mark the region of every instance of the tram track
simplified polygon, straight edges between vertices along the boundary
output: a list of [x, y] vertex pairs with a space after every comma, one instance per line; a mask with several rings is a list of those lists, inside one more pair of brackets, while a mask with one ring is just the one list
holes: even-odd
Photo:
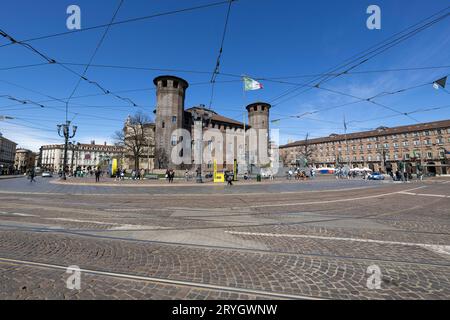
[[333, 259], [345, 261], [359, 261], [380, 263], [390, 263], [404, 265], [429, 266], [446, 268], [450, 268], [450, 259], [448, 264], [442, 264], [427, 262], [420, 262], [403, 260], [399, 260], [375, 258], [362, 257], [347, 255], [338, 255], [318, 253], [308, 252], [310, 253], [302, 253], [283, 250], [276, 250], [240, 247], [232, 246], [225, 246], [201, 244], [186, 243], [171, 241], [150, 240], [142, 239], [134, 239], [116, 236], [109, 236], [85, 233], [63, 230], [57, 230], [49, 228], [19, 228], [13, 227], [12, 229], [8, 228], [8, 230], [23, 231], [27, 232], [60, 234], [65, 235], [96, 239], [118, 241], [123, 241], [135, 243], [143, 243], [159, 245], [165, 245], [174, 247], [178, 247], [202, 249], [213, 249], [227, 251], [234, 251], [256, 253], [281, 255], [286, 256], [295, 256], [313, 258]]

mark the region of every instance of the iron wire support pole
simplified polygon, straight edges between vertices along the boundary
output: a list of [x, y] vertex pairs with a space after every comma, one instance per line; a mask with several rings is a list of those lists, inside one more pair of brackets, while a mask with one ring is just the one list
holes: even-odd
[[71, 121], [67, 120], [65, 124], [63, 124], [57, 125], [58, 134], [60, 137], [64, 137], [64, 154], [63, 169], [62, 173], [63, 177], [63, 180], [66, 180], [67, 160], [68, 144], [69, 139], [71, 139], [76, 136], [75, 135], [77, 130], [77, 126], [72, 126], [72, 134], [70, 134], [70, 127]]
[[199, 166], [196, 171], [197, 172], [196, 181], [198, 183], [203, 183], [202, 177], [203, 151], [203, 128], [209, 125], [210, 119], [211, 121], [212, 115], [208, 112], [201, 113], [199, 112], [193, 112], [192, 114], [194, 125], [194, 135], [197, 130], [197, 139], [196, 146], [197, 158], [199, 161]]

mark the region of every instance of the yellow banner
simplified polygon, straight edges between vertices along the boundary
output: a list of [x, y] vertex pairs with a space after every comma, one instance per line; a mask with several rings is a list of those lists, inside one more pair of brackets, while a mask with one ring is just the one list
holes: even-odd
[[224, 173], [218, 173], [217, 170], [217, 162], [218, 161], [214, 160], [214, 166], [213, 164], [214, 170], [213, 176], [214, 178], [214, 182], [217, 183], [221, 183], [225, 182], [225, 178]]
[[118, 168], [117, 168], [118, 163], [117, 159], [112, 159], [111, 170], [111, 175], [113, 176], [115, 175]]

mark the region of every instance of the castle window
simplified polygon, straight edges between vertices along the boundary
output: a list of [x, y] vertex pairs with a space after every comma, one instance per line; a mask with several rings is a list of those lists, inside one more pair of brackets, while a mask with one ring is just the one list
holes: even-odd
[[162, 126], [161, 124], [162, 128], [165, 128], [165, 123], [166, 122], [162, 121]]
[[162, 80], [162, 87], [167, 87], [167, 80]]
[[176, 116], [172, 116], [172, 123], [176, 123], [177, 121], [177, 117]]
[[177, 137], [176, 135], [172, 135], [171, 140], [171, 144], [172, 146], [176, 146], [177, 142]]
[[178, 81], [173, 81], [173, 86], [174, 88], [178, 88], [179, 84]]

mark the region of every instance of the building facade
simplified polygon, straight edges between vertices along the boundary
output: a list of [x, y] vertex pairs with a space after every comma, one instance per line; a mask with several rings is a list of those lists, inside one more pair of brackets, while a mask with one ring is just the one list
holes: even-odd
[[330, 167], [338, 165], [347, 164], [353, 167], [367, 167], [375, 171], [386, 172], [386, 167], [391, 167], [395, 172], [400, 162], [412, 164], [414, 170], [420, 166], [424, 167], [425, 172], [432, 174], [450, 174], [449, 157], [447, 153], [450, 149], [450, 120], [443, 120], [434, 122], [402, 126], [392, 128], [380, 127], [375, 130], [341, 135], [333, 134], [328, 137], [293, 142], [280, 147], [280, 157], [286, 166], [294, 165], [304, 158], [312, 165], [318, 167]]
[[14, 163], [16, 173], [18, 173], [22, 174], [33, 168], [35, 166], [35, 162], [36, 154], [30, 150], [19, 148], [21, 149], [16, 149], [15, 160], [15, 165]]
[[3, 137], [0, 132], [0, 175], [2, 175], [13, 174], [15, 170], [14, 166], [17, 143]]
[[[125, 150], [123, 147], [105, 144], [99, 145], [93, 141], [89, 144], [84, 144], [80, 143], [74, 144], [69, 144], [67, 156], [67, 162], [68, 172], [73, 172], [82, 170], [87, 171], [95, 170], [99, 166], [105, 166], [113, 159], [118, 159], [118, 162], [123, 162], [125, 154]], [[63, 169], [64, 157], [64, 144], [58, 144], [54, 145], [46, 145], [41, 147], [39, 158], [41, 170], [44, 171], [58, 172]]]
[[[265, 149], [259, 153], [268, 154], [269, 128], [269, 111], [271, 106], [266, 103], [258, 102], [247, 106], [248, 124], [228, 118], [203, 105], [195, 106], [185, 109], [185, 102], [186, 92], [189, 86], [187, 81], [178, 77], [168, 75], [156, 77], [154, 81], [156, 88], [156, 96], [155, 123], [149, 124], [153, 130], [148, 130], [149, 148], [143, 152], [140, 168], [146, 169], [150, 164], [152, 169], [165, 169], [169, 168], [180, 169], [195, 169], [199, 165], [194, 163], [198, 150], [211, 151], [212, 158], [206, 159], [202, 158], [202, 169], [212, 170], [214, 159], [218, 164], [217, 169], [233, 169], [234, 160], [240, 156], [249, 158], [248, 154], [249, 146], [258, 142], [248, 138], [245, 132], [254, 129], [265, 129], [267, 133], [263, 137], [267, 142], [263, 145]], [[226, 134], [231, 132], [242, 137], [242, 145], [225, 140]], [[180, 163], [174, 163], [173, 156], [174, 148], [179, 148], [175, 151], [184, 160]], [[222, 139], [211, 137], [206, 132], [221, 132]], [[181, 130], [190, 134], [190, 141], [183, 141]], [[198, 131], [202, 132], [202, 145], [199, 149], [199, 141], [195, 135]], [[126, 123], [124, 128], [125, 136], [129, 130]], [[196, 130], [200, 122], [201, 130]], [[231, 160], [227, 153], [233, 155]], [[180, 144], [185, 145], [180, 150]], [[132, 166], [129, 160], [128, 167]]]

